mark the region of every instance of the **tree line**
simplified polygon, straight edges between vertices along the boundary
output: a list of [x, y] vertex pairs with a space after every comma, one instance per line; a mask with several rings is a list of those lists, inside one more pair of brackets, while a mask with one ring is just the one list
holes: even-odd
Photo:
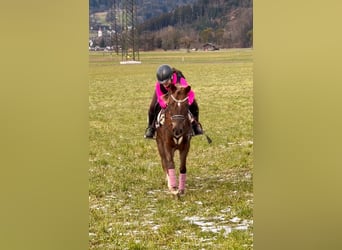
[[[204, 43], [212, 43], [221, 48], [240, 48], [253, 46], [253, 4], [252, 0], [198, 0], [193, 4], [189, 4], [181, 6], [167, 13], [162, 14], [156, 17], [148, 19], [138, 25], [139, 43], [140, 50], [152, 50], [159, 49], [170, 50], [183, 48], [190, 49], [201, 49]], [[97, 38], [95, 42], [100, 45], [110, 46], [119, 41], [118, 36], [114, 42], [113, 37], [104, 36], [101, 38]]]

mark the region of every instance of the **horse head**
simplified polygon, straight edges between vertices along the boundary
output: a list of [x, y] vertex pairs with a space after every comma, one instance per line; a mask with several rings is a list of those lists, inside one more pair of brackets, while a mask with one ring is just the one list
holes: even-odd
[[188, 94], [191, 89], [191, 86], [184, 87], [177, 85], [172, 84], [170, 87], [168, 102], [168, 111], [171, 117], [172, 130], [174, 137], [178, 139], [187, 133], [189, 133], [190, 126], [190, 122], [188, 118], [188, 112], [189, 108], [188, 99]]

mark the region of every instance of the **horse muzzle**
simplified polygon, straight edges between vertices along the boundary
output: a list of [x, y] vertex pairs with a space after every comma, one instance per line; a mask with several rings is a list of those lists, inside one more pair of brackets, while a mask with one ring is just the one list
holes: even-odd
[[184, 132], [184, 128], [185, 124], [184, 125], [185, 119], [186, 118], [182, 115], [175, 115], [171, 117], [172, 125], [172, 129], [174, 138], [178, 139], [183, 136]]

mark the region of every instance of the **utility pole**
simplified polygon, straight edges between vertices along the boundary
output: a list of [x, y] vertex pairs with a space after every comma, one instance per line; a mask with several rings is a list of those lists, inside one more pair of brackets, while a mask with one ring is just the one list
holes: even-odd
[[139, 60], [140, 59], [139, 54], [139, 39], [137, 27], [137, 7], [136, 0], [122, 0], [122, 23], [121, 21], [122, 27], [121, 33], [122, 53], [122, 63], [133, 62], [140, 63]]
[[[117, 23], [119, 7], [118, 6], [118, 0], [111, 0], [110, 16], [111, 28], [112, 26], [111, 34], [114, 33], [114, 37], [111, 36], [111, 44], [115, 49], [116, 54], [118, 55], [119, 53], [119, 39], [118, 35], [119, 31], [118, 21]], [[114, 41], [114, 46], [113, 43], [113, 39]]]

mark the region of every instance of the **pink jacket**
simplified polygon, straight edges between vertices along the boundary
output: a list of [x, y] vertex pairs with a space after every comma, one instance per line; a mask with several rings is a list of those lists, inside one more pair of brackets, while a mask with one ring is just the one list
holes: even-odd
[[[167, 107], [167, 103], [164, 101], [163, 96], [166, 94], [161, 90], [161, 86], [159, 82], [157, 81], [155, 85], [155, 89], [157, 97], [158, 102], [160, 106], [164, 109]], [[188, 100], [190, 106], [193, 102], [195, 98], [195, 94], [192, 88], [188, 94]], [[183, 78], [180, 78], [180, 85], [184, 87], [187, 87], [188, 85], [187, 81]], [[172, 84], [176, 84], [177, 82], [177, 76], [175, 72], [173, 75], [173, 79]]]

